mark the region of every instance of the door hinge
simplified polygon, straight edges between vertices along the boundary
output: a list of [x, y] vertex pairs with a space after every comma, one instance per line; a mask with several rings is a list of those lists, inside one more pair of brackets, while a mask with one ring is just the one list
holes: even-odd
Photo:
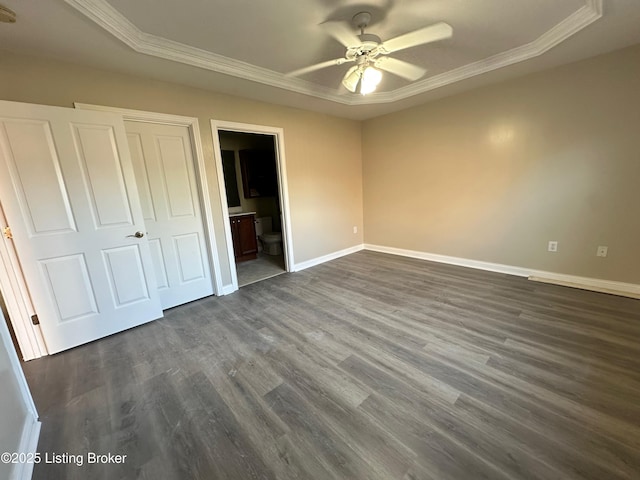
[[31, 316], [31, 320], [33, 325], [38, 325], [40, 324], [39, 319], [37, 314], [35, 314]]
[[12, 239], [13, 238], [11, 230], [11, 228], [7, 226], [7, 227], [4, 228], [3, 231], [4, 236], [8, 239]]

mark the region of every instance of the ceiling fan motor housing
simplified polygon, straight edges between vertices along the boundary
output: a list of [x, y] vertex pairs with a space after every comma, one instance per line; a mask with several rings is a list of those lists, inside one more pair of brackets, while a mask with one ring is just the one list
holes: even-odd
[[359, 45], [348, 48], [346, 54], [346, 58], [352, 60], [362, 56], [366, 55], [372, 58], [378, 55], [376, 49], [380, 46], [382, 42], [380, 38], [373, 34], [362, 34], [358, 36], [361, 41]]
[[382, 40], [376, 35], [368, 33], [364, 33], [360, 35], [358, 35], [358, 36], [362, 42], [362, 46], [370, 47], [370, 50], [382, 43]]
[[362, 30], [368, 26], [372, 18], [370, 12], [360, 12], [355, 14], [352, 20], [352, 24], [359, 29]]

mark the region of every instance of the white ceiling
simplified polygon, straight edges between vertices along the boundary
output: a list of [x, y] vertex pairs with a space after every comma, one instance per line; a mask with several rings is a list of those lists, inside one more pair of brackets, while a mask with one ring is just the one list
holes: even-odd
[[[200, 88], [359, 119], [369, 118], [446, 95], [640, 43], [640, 0], [370, 0], [366, 2], [330, 0], [281, 0], [266, 2], [251, 0], [0, 0], [18, 14], [17, 24], [0, 24], [0, 48], [35, 55], [64, 59], [77, 63], [195, 86]], [[287, 72], [344, 55], [344, 47], [329, 35], [322, 23], [329, 21], [343, 21], [348, 24], [355, 13], [365, 10], [372, 13], [372, 21], [367, 30], [385, 40], [440, 21], [448, 22], [454, 29], [453, 38], [394, 53], [393, 57], [422, 66], [428, 70], [426, 76], [413, 84], [386, 72], [377, 93], [365, 97], [348, 93], [338, 85], [349, 65], [334, 66], [296, 78], [285, 76]]]

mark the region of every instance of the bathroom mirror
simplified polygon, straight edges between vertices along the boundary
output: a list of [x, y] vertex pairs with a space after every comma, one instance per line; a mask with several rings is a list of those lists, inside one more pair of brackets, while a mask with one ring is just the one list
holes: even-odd
[[229, 208], [241, 206], [240, 196], [239, 194], [236, 169], [235, 154], [234, 150], [221, 150], [224, 180], [228, 206]]

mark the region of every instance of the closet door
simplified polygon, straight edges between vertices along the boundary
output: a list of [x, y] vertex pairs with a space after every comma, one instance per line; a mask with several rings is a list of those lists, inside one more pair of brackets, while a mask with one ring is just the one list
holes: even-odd
[[54, 353], [160, 318], [162, 314], [142, 212], [122, 118], [117, 114], [0, 101], [0, 198], [13, 234], [13, 239], [27, 284], [35, 305], [49, 353]]
[[165, 309], [189, 302], [213, 294], [213, 288], [195, 171], [194, 156], [188, 127], [133, 121], [126, 121], [125, 125], [140, 196], [145, 223], [147, 228], [155, 274], [155, 278], [162, 306]]

